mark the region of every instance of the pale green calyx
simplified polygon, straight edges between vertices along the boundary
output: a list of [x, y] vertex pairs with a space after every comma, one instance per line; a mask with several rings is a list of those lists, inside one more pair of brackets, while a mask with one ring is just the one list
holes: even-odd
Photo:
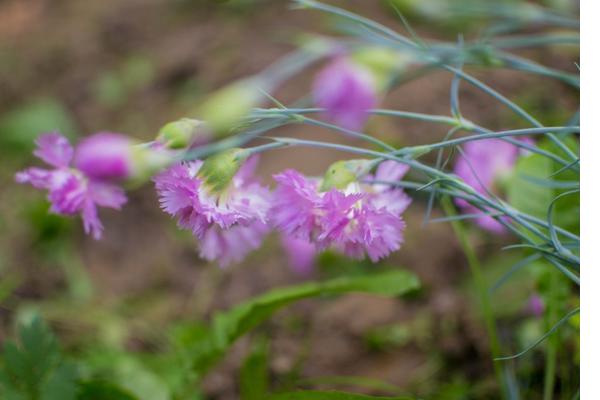
[[363, 47], [353, 52], [351, 56], [352, 60], [357, 64], [369, 70], [375, 79], [376, 87], [378, 91], [382, 91], [386, 89], [393, 75], [401, 72], [407, 68], [413, 61], [413, 55], [406, 52], [401, 52], [382, 47]]
[[238, 148], [233, 148], [213, 155], [205, 159], [197, 175], [203, 180], [203, 187], [210, 193], [216, 194], [221, 192], [227, 188], [238, 171], [241, 165], [248, 156], [248, 152]]
[[328, 169], [324, 175], [320, 188], [321, 191], [326, 191], [335, 188], [341, 190], [345, 189], [350, 184], [357, 181], [362, 176], [368, 172], [372, 165], [371, 161], [360, 159], [358, 160], [344, 160], [333, 163]]
[[150, 147], [146, 145], [138, 145], [132, 146], [131, 153], [132, 164], [134, 173], [129, 179], [130, 183], [134, 186], [140, 185], [147, 181], [148, 179], [159, 171], [171, 164], [173, 160], [172, 155], [167, 151]]
[[203, 121], [189, 118], [183, 118], [176, 121], [170, 122], [163, 126], [158, 133], [157, 140], [162, 143], [168, 148], [173, 149], [183, 149], [192, 144], [195, 140], [200, 139], [200, 136], [206, 132]]
[[262, 95], [260, 88], [260, 83], [255, 79], [246, 79], [234, 83], [219, 90], [211, 95], [202, 103], [198, 109], [198, 115], [207, 125], [217, 138], [221, 138], [227, 136], [235, 126], [239, 124], [240, 120], [247, 115], [253, 108], [257, 106]]

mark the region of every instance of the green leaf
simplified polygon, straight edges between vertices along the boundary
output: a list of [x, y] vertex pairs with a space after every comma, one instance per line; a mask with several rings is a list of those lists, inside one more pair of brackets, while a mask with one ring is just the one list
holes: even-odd
[[39, 317], [34, 317], [30, 323], [21, 326], [19, 330], [20, 343], [6, 342], [2, 356], [3, 365], [0, 371], [0, 392], [7, 398], [13, 399], [72, 400], [76, 399], [76, 389], [77, 371], [74, 365], [66, 362], [62, 359], [56, 339], [50, 330]]
[[65, 363], [53, 371], [46, 382], [41, 385], [40, 391], [42, 395], [40, 400], [75, 400], [77, 397], [77, 383], [78, 375], [76, 367], [72, 364]]
[[75, 123], [71, 115], [61, 102], [55, 99], [49, 98], [35, 100], [30, 103], [21, 106], [6, 114], [4, 114], [0, 120], [0, 145], [19, 150], [32, 149], [34, 140], [40, 133], [57, 130], [70, 138], [75, 132]]
[[217, 314], [213, 319], [208, 330], [193, 347], [187, 349], [193, 365], [200, 374], [204, 373], [221, 358], [232, 344], [241, 336], [267, 319], [279, 309], [289, 304], [302, 299], [319, 296], [340, 294], [352, 292], [361, 292], [387, 296], [396, 296], [404, 294], [419, 287], [418, 278], [408, 271], [398, 270], [374, 275], [354, 277], [344, 277], [322, 282], [315, 282], [289, 287], [276, 289], [237, 306], [228, 311]]
[[269, 382], [268, 375], [268, 346], [265, 339], [258, 341], [244, 361], [240, 373], [240, 394], [242, 400], [263, 400], [268, 392], [268, 386]]
[[397, 397], [389, 397], [373, 396], [333, 391], [297, 391], [299, 392], [279, 393], [266, 397], [267, 400], [411, 400], [415, 398], [405, 396]]
[[545, 219], [548, 207], [554, 196], [554, 190], [549, 187], [532, 183], [530, 178], [547, 179], [553, 172], [552, 160], [537, 154], [530, 154], [530, 155], [519, 158], [513, 175], [509, 180], [507, 187], [508, 200], [510, 204], [520, 211], [540, 218]]
[[137, 400], [137, 398], [119, 387], [107, 382], [99, 381], [88, 381], [80, 384], [80, 390], [77, 399], [80, 400]]
[[146, 400], [168, 400], [171, 398], [169, 389], [165, 381], [159, 376], [147, 368], [139, 361], [131, 357], [125, 356], [118, 360], [114, 367], [116, 373], [116, 377], [118, 384], [140, 398]]

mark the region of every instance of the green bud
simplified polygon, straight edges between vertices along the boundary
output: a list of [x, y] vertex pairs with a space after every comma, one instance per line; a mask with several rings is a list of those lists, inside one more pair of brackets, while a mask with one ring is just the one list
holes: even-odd
[[182, 119], [168, 123], [161, 128], [156, 139], [166, 146], [166, 147], [174, 150], [187, 148], [190, 145], [203, 134], [206, 134], [203, 121], [187, 118], [182, 118]]
[[368, 172], [371, 166], [371, 160], [344, 160], [333, 163], [328, 169], [324, 175], [320, 188], [321, 191], [326, 191], [335, 188], [342, 190], [346, 188], [350, 184], [358, 180], [363, 175]]
[[244, 117], [258, 104], [262, 94], [259, 89], [260, 85], [256, 80], [247, 79], [236, 82], [217, 91], [201, 104], [198, 110], [198, 114], [201, 119], [205, 121], [209, 129], [218, 137], [226, 137], [230, 132], [240, 121]]
[[228, 150], [215, 154], [205, 159], [198, 173], [198, 177], [202, 178], [204, 185], [208, 192], [215, 194], [221, 192], [228, 187], [231, 181], [239, 169], [242, 163], [248, 157], [248, 152], [238, 148], [233, 148]]
[[133, 146], [131, 152], [134, 174], [129, 178], [131, 186], [136, 186], [145, 182], [159, 171], [168, 166], [173, 161], [173, 156], [166, 151], [145, 146], [137, 145], [139, 146]]
[[407, 68], [414, 60], [412, 55], [408, 53], [395, 51], [384, 47], [363, 47], [352, 53], [352, 60], [356, 63], [366, 68], [371, 72], [375, 79], [375, 83], [377, 90], [381, 92], [386, 89], [394, 74], [401, 72]]

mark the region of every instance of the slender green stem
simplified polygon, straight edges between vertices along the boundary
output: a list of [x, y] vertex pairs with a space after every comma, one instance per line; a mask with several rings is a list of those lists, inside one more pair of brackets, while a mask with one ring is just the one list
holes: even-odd
[[[465, 255], [477, 290], [483, 316], [489, 340], [490, 350], [494, 360], [500, 355], [500, 346], [494, 317], [488, 290], [485, 283], [481, 269], [480, 263], [475, 251], [470, 242], [465, 228], [462, 222], [458, 220], [452, 220], [450, 223], [457, 237]], [[506, 397], [506, 386], [501, 364], [497, 361], [492, 361], [496, 376], [504, 394]], [[450, 199], [445, 196], [440, 200], [445, 213], [449, 216], [457, 216], [456, 210]]]
[[[546, 344], [546, 354], [544, 380], [544, 391], [543, 400], [552, 400], [554, 391], [559, 339], [558, 335], [554, 335], [549, 337]], [[548, 320], [548, 328], [550, 328], [551, 321], [554, 321], [557, 317], [557, 310], [559, 306], [557, 297], [558, 274], [553, 271], [552, 270], [550, 278], [550, 287], [547, 306], [548, 310], [547, 316]]]
[[[475, 132], [481, 135], [486, 134], [494, 134], [498, 136], [491, 136], [510, 143], [518, 147], [543, 156], [555, 161], [569, 169], [577, 170], [577, 163], [567, 161], [552, 153], [538, 147], [511, 137], [513, 131], [499, 132], [494, 132], [486, 128], [479, 126], [464, 118], [458, 119], [453, 117], [384, 109], [374, 109], [369, 112], [374, 115], [380, 115], [411, 119], [444, 124], [469, 131]], [[302, 122], [305, 120], [315, 125], [326, 127], [340, 131], [350, 136], [359, 137], [391, 150], [391, 146], [378, 140], [372, 136], [352, 131], [348, 131], [334, 125], [324, 123], [316, 120], [303, 117], [303, 114], [321, 113], [324, 109], [316, 108], [287, 108], [285, 109], [256, 109], [252, 115], [264, 119], [287, 117], [292, 121]], [[413, 147], [406, 147], [400, 152], [409, 153], [414, 148], [418, 148], [422, 149], [428, 146], [443, 146], [444, 141], [437, 143]], [[543, 128], [536, 127], [531, 129], [530, 134], [547, 134]], [[568, 131], [567, 127], [549, 128], [551, 133], [555, 130], [561, 132]], [[517, 130], [517, 135], [528, 135], [527, 131]], [[478, 140], [475, 138], [468, 140]]]

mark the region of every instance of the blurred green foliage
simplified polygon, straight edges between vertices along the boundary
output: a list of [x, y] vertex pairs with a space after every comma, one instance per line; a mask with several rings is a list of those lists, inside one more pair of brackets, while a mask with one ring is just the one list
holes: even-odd
[[59, 131], [69, 138], [73, 138], [77, 130], [76, 124], [70, 113], [59, 100], [52, 98], [40, 98], [29, 102], [14, 109], [0, 116], [0, 144], [7, 156], [21, 154], [26, 150], [32, 150], [34, 141], [40, 133], [52, 131]]

